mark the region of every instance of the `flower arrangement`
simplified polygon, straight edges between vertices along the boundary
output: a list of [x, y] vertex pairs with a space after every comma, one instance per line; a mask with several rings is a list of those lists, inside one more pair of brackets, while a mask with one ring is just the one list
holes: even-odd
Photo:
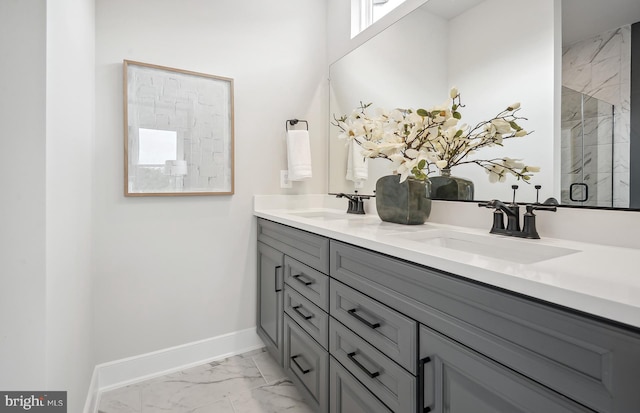
[[411, 176], [419, 180], [425, 180], [435, 171], [434, 167], [442, 171], [463, 164], [477, 164], [488, 173], [490, 182], [504, 182], [508, 173], [515, 176], [518, 180], [529, 181], [533, 173], [539, 172], [539, 167], [525, 165], [521, 160], [504, 157], [489, 159], [478, 159], [470, 157], [483, 147], [502, 146], [505, 139], [524, 137], [530, 133], [521, 128], [518, 122], [527, 119], [516, 115], [520, 108], [520, 103], [514, 103], [491, 119], [479, 123], [473, 127], [463, 124], [459, 125], [462, 116], [458, 109], [463, 107], [458, 89], [454, 88], [450, 91], [451, 103], [428, 109], [396, 109], [392, 110], [376, 109], [373, 114], [368, 113], [372, 103], [362, 104], [349, 115], [345, 115], [339, 118], [334, 117], [332, 124], [341, 130], [340, 138], [353, 140], [362, 147], [363, 156], [369, 158], [385, 158], [393, 162], [402, 182]]

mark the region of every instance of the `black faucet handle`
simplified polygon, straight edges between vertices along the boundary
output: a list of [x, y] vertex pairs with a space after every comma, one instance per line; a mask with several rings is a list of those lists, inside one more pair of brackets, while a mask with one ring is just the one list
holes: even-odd
[[512, 205], [517, 205], [516, 202], [516, 192], [519, 187], [518, 185], [512, 185], [511, 187], [513, 191], [513, 196]]

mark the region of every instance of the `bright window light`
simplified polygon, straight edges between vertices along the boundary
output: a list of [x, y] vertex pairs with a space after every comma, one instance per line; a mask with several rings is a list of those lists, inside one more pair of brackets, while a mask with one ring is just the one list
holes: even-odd
[[351, 9], [352, 13], [351, 24], [351, 37], [354, 37], [395, 8], [401, 4], [406, 0], [352, 0], [352, 5]]
[[138, 151], [138, 163], [141, 165], [165, 165], [165, 161], [177, 159], [177, 131], [158, 130], [139, 128], [138, 133], [139, 150]]

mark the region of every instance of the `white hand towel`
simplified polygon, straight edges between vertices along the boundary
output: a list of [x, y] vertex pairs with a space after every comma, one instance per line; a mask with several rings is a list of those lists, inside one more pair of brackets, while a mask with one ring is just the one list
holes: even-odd
[[289, 180], [294, 181], [298, 181], [312, 178], [311, 155], [309, 134], [307, 130], [289, 130], [287, 133], [287, 148]]
[[368, 180], [368, 158], [363, 157], [361, 146], [352, 140], [350, 140], [347, 147], [347, 166], [346, 179], [355, 182]]

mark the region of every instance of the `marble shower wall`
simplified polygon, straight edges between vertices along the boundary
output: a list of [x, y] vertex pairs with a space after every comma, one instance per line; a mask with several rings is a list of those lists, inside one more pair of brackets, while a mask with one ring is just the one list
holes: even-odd
[[[563, 86], [585, 94], [614, 105], [613, 169], [613, 207], [629, 207], [630, 129], [630, 88], [631, 44], [631, 26], [627, 25], [617, 29], [608, 31], [599, 35], [573, 44], [563, 48]], [[594, 153], [603, 150], [603, 148], [585, 146], [585, 153], [590, 152]], [[565, 137], [571, 132], [563, 130], [563, 146]]]

